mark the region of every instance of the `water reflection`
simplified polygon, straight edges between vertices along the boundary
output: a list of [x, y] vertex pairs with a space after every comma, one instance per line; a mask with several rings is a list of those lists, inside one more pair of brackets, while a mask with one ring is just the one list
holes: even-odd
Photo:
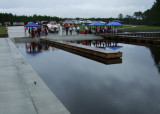
[[38, 42], [32, 42], [30, 43], [26, 43], [26, 52], [29, 53], [36, 53], [40, 52], [42, 48], [42, 44]]
[[119, 44], [116, 42], [112, 42], [104, 40], [84, 40], [80, 41], [69, 41], [73, 43], [82, 44], [88, 46], [102, 47], [111, 46], [116, 46]]
[[83, 40], [81, 41], [70, 41], [70, 42], [84, 45], [89, 46], [93, 46], [98, 48], [107, 49], [107, 48], [110, 49], [115, 50], [123, 47], [124, 46], [119, 46], [117, 42], [112, 42], [105, 40]]
[[[100, 62], [106, 64], [113, 64], [122, 63], [122, 59], [118, 56], [120, 55], [117, 56], [115, 55], [110, 55], [115, 52], [111, 51], [107, 54], [109, 55], [106, 54], [106, 56], [112, 56], [115, 58], [108, 58], [101, 56], [102, 55], [103, 54], [99, 53], [100, 55], [97, 54], [94, 55], [91, 51], [87, 52], [85, 49], [85, 51], [83, 50], [79, 50], [72, 48], [68, 48], [65, 43], [63, 46], [63, 44], [58, 42], [54, 42], [50, 43], [49, 40], [47, 43], [44, 39], [44, 42], [42, 39], [42, 43], [45, 45], [49, 45], [48, 44], [57, 48], [73, 53], [87, 58]], [[83, 41], [72, 41], [72, 43], [75, 43], [88, 46], [93, 46], [93, 44], [94, 46], [93, 41], [87, 41], [81, 40]], [[104, 45], [106, 44], [102, 42], [101, 43], [101, 44], [97, 43], [96, 46], [97, 48], [101, 48], [101, 45], [102, 43], [103, 45], [102, 49], [103, 48], [105, 49]], [[96, 42], [98, 42], [97, 40]], [[117, 51], [116, 53], [118, 53]]]
[[[43, 44], [40, 42], [33, 42], [29, 43], [25, 43], [25, 49], [28, 54], [36, 56], [34, 55], [36, 55], [40, 53], [44, 50], [52, 50], [52, 51], [57, 49], [55, 48], [54, 48], [51, 46], [45, 45], [47, 44]], [[17, 48], [19, 48], [18, 46]], [[22, 46], [23, 48], [23, 45]]]
[[156, 66], [160, 74], [160, 48], [153, 47], [149, 47], [150, 50], [153, 58]]
[[[116, 46], [124, 46], [119, 50], [123, 51], [123, 60], [124, 60], [122, 64], [109, 65], [105, 65], [67, 52], [62, 50], [56, 50], [51, 52], [45, 51], [37, 56], [30, 58], [29, 54], [25, 55], [28, 61], [35, 69], [48, 86], [67, 108], [72, 114], [160, 114], [160, 107], [159, 103], [160, 99], [160, 76], [158, 72], [156, 67], [154, 66], [154, 62], [149, 49], [145, 47], [139, 46], [119, 44]], [[154, 50], [154, 57], [158, 56]]]

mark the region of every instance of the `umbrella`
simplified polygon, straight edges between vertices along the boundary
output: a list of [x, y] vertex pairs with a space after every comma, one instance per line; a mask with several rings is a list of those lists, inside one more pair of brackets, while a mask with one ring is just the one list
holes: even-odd
[[24, 26], [27, 27], [40, 27], [40, 25], [35, 24], [37, 23], [32, 22]]
[[97, 21], [95, 22], [94, 22], [88, 25], [91, 26], [104, 26], [106, 25], [98, 21]]
[[124, 25], [119, 22], [113, 21], [105, 25], [110, 26], [122, 26]]

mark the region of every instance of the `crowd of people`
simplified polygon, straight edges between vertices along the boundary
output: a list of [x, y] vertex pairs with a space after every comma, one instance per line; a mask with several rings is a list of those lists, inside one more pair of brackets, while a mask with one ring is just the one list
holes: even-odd
[[62, 24], [62, 35], [65, 30], [67, 36], [70, 32], [70, 36], [71, 34], [72, 36], [73, 32], [77, 33], [77, 35], [82, 34], [92, 34], [107, 33], [118, 33], [118, 27], [116, 26], [111, 28], [111, 26], [93, 26], [95, 27], [88, 26], [84, 24], [83, 23], [81, 27], [82, 27], [80, 30], [80, 26], [75, 24], [70, 24], [64, 23], [66, 24]]
[[33, 39], [36, 35], [38, 37], [43, 36], [47, 36], [48, 35], [48, 31], [47, 27], [42, 27], [44, 26], [40, 27], [26, 27], [25, 29], [25, 33], [27, 29], [28, 32], [30, 37], [31, 36]]
[[[88, 26], [84, 24], [82, 24], [82, 26], [75, 24], [70, 24], [66, 23], [61, 25], [62, 27], [62, 35], [72, 35], [75, 34], [73, 35], [86, 34], [92, 34], [107, 33], [117, 33], [118, 31], [118, 27], [116, 26], [111, 28], [111, 26]], [[25, 33], [27, 29], [30, 37], [31, 36], [33, 39], [36, 35], [38, 37], [43, 36], [47, 36], [48, 34], [48, 28], [43, 26], [41, 27], [26, 27], [25, 29]], [[65, 31], [65, 34], [64, 33]]]

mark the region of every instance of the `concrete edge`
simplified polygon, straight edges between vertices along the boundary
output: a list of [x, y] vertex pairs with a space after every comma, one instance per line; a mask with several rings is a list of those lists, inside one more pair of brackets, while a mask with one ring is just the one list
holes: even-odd
[[[26, 88], [31, 99], [37, 112], [37, 114], [70, 114], [70, 113], [60, 101], [52, 92], [47, 86], [44, 82], [32, 67], [30, 64], [28, 64], [24, 57], [18, 50], [15, 45], [11, 40], [12, 39], [8, 38], [7, 37], [8, 43], [11, 49], [11, 53], [12, 53], [15, 60], [16, 65], [18, 69], [18, 71], [20, 75], [24, 81]], [[36, 81], [36, 85], [35, 86], [34, 81]]]
[[11, 39], [15, 40], [14, 41], [14, 43], [23, 43], [28, 42], [26, 43], [31, 42], [39, 42], [40, 40], [40, 38], [36, 38], [24, 37], [16, 37]]

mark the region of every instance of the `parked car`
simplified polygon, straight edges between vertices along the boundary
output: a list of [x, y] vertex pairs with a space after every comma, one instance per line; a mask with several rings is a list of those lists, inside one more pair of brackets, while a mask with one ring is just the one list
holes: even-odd
[[48, 31], [51, 32], [58, 33], [58, 32], [60, 29], [60, 24], [58, 24], [55, 22], [51, 22], [47, 24], [48, 27]]
[[41, 25], [40, 21], [36, 21], [36, 24]]
[[85, 20], [84, 23], [87, 24], [91, 24], [93, 22], [90, 20]]
[[83, 24], [85, 22], [83, 20], [79, 20], [78, 19], [77, 24]]
[[63, 21], [60, 21], [57, 23], [62, 24], [63, 24]]
[[4, 24], [2, 25], [7, 26], [5, 25], [10, 26], [11, 26], [11, 23], [9, 22], [4, 22]]
[[101, 21], [100, 22], [104, 24], [107, 22]]
[[50, 22], [46, 21], [41, 21], [41, 25], [44, 27], [47, 27], [47, 24]]
[[13, 26], [24, 26], [24, 22], [13, 22]]

